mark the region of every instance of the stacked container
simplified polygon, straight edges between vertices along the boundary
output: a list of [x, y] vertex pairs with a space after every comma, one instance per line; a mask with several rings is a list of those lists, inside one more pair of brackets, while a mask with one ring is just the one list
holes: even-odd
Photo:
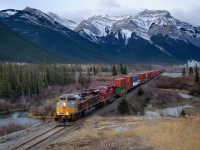
[[126, 90], [128, 90], [132, 88], [133, 86], [133, 76], [125, 76], [126, 86]]
[[138, 82], [138, 76], [133, 76], [133, 83]]
[[116, 93], [121, 93], [125, 91], [126, 89], [126, 82], [125, 78], [118, 78], [113, 80], [114, 85], [116, 85]]
[[149, 71], [148, 73], [147, 71], [147, 75], [148, 79], [151, 79], [154, 75], [153, 71]]
[[146, 74], [147, 73], [139, 73], [138, 76], [138, 80], [142, 81], [140, 82], [145, 82]]

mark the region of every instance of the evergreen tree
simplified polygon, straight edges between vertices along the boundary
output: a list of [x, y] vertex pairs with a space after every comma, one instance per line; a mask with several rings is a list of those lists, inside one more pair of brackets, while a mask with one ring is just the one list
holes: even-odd
[[186, 71], [184, 67], [182, 71], [182, 76], [186, 75]]
[[123, 73], [123, 74], [127, 74], [127, 70], [126, 66], [124, 66]]
[[115, 65], [114, 65], [112, 69], [112, 75], [115, 76], [117, 75], [117, 71]]
[[129, 112], [129, 106], [127, 101], [124, 97], [120, 102], [118, 106], [118, 110], [120, 114], [125, 115], [123, 114], [128, 114]]
[[139, 96], [143, 95], [144, 91], [141, 87], [138, 89], [137, 95]]
[[124, 75], [127, 74], [127, 70], [126, 66], [124, 66], [121, 62], [120, 64], [120, 73]]
[[196, 64], [195, 71], [195, 84], [196, 82], [199, 86], [200, 81], [199, 78], [199, 74], [197, 65]]
[[120, 73], [123, 74], [123, 65], [121, 61], [120, 66]]
[[193, 76], [193, 68], [191, 67], [189, 67], [189, 76]]
[[98, 71], [97, 69], [94, 65], [92, 71], [93, 69], [93, 75], [95, 75], [99, 72]]
[[185, 111], [184, 110], [183, 108], [180, 113], [180, 116], [185, 117], [186, 115]]

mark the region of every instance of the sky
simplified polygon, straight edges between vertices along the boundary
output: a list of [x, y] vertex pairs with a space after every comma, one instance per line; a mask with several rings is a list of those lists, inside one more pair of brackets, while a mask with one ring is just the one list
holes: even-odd
[[44, 12], [52, 12], [57, 14], [68, 19], [75, 21], [78, 23], [83, 20], [85, 20], [92, 16], [97, 15], [110, 15], [115, 16], [128, 15], [143, 11], [144, 9], [155, 10], [166, 10], [170, 12], [173, 17], [182, 21], [187, 22], [195, 26], [200, 26], [200, 0], [0, 0], [0, 10], [7, 9], [17, 9], [21, 10], [28, 6], [34, 8], [38, 9]]

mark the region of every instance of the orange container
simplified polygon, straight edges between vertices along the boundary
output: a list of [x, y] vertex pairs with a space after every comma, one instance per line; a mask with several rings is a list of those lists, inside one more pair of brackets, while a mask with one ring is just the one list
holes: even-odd
[[133, 82], [133, 76], [125, 76], [126, 83], [132, 84]]
[[143, 81], [146, 76], [146, 73], [139, 73], [138, 76], [138, 80]]
[[116, 87], [125, 87], [126, 86], [126, 82], [125, 78], [118, 78], [113, 80], [114, 85], [116, 85]]

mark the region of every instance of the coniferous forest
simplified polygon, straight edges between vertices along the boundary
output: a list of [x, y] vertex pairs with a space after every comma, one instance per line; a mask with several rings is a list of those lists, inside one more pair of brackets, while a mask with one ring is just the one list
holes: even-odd
[[35, 94], [39, 94], [41, 88], [50, 86], [57, 85], [65, 86], [75, 82], [75, 69], [73, 66], [69, 67], [64, 65], [58, 65], [54, 64], [48, 65], [42, 64], [44, 65], [31, 65], [23, 64], [25, 65], [9, 64], [1, 63], [0, 66], [0, 98], [4, 99], [8, 99], [13, 102], [14, 102], [21, 96], [26, 96], [31, 97], [31, 95]]

